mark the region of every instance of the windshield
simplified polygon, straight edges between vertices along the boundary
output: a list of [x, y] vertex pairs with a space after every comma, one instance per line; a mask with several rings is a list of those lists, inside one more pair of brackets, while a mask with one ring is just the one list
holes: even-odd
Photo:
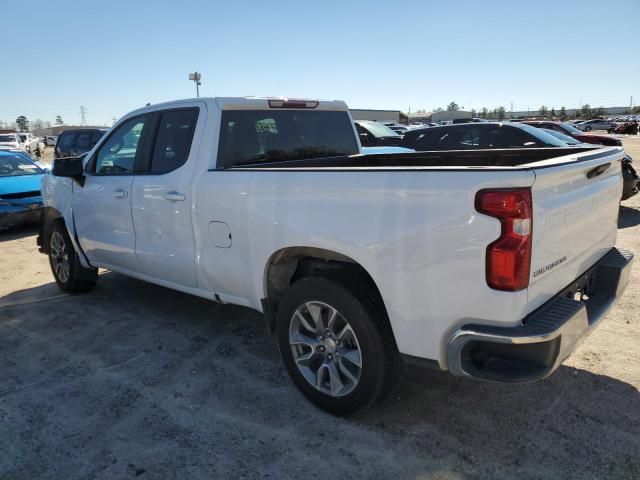
[[36, 165], [17, 155], [2, 155], [0, 158], [0, 177], [19, 176], [41, 174], [45, 172]]
[[529, 125], [523, 124], [515, 124], [513, 125], [524, 130], [537, 138], [548, 146], [565, 147], [567, 146], [567, 144], [553, 136], [546, 133], [539, 128], [533, 127]]
[[572, 125], [568, 123], [562, 123], [561, 126], [571, 134], [576, 134], [581, 135], [585, 133], [576, 128]]
[[549, 129], [543, 128], [541, 128], [541, 130], [548, 134], [553, 136], [566, 143], [569, 145], [576, 145], [581, 143], [581, 142], [572, 137], [569, 136], [557, 131]]
[[261, 162], [283, 161], [351, 155], [359, 153], [353, 126], [346, 111], [284, 110], [230, 110], [222, 112], [220, 139], [218, 151], [218, 167], [224, 167]]
[[27, 136], [26, 134], [19, 134], [20, 137], [23, 142], [26, 142], [28, 137]]
[[387, 137], [394, 137], [399, 136], [397, 132], [385, 125], [377, 122], [360, 122], [360, 125], [368, 131], [374, 136], [378, 138]]
[[0, 135], [0, 142], [16, 142], [16, 138], [15, 135]]

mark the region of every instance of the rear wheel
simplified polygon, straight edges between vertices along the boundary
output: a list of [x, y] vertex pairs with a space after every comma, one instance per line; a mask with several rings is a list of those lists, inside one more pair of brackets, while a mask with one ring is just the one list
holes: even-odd
[[91, 290], [95, 285], [97, 281], [97, 269], [84, 268], [80, 265], [77, 255], [66, 228], [62, 221], [56, 221], [51, 228], [48, 239], [48, 249], [49, 261], [54, 278], [59, 288], [65, 292], [70, 293], [79, 293]]
[[383, 313], [361, 295], [357, 295], [337, 281], [321, 277], [308, 277], [295, 282], [286, 293], [279, 306], [277, 317], [277, 333], [280, 352], [289, 374], [296, 385], [309, 400], [321, 408], [335, 414], [347, 414], [366, 407], [382, 397], [389, 389], [394, 379], [399, 360], [390, 329], [385, 323]]

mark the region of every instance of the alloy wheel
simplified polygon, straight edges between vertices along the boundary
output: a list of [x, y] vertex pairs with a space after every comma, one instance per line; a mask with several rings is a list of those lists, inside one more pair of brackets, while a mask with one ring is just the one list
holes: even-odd
[[333, 397], [340, 397], [350, 393], [357, 387], [362, 371], [362, 355], [358, 340], [350, 324], [338, 310], [328, 304], [317, 301], [309, 301], [299, 306], [290, 320], [289, 341], [295, 364], [302, 375], [316, 390]]
[[70, 277], [70, 264], [69, 257], [66, 251], [66, 242], [62, 235], [58, 232], [54, 231], [51, 236], [50, 243], [50, 256], [52, 261], [52, 265], [57, 278], [62, 283], [66, 283]]

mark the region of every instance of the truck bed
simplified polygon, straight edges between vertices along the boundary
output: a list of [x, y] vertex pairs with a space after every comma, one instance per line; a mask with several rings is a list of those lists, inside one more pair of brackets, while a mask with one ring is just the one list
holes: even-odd
[[476, 167], [503, 167], [511, 169], [555, 158], [593, 151], [593, 155], [583, 156], [580, 160], [591, 160], [609, 154], [601, 149], [590, 147], [580, 147], [562, 148], [555, 147], [551, 148], [539, 148], [474, 150], [425, 151], [412, 153], [374, 154], [302, 159], [295, 160], [262, 161], [236, 165], [225, 170], [250, 169], [356, 169], [362, 168], [369, 169], [399, 169], [429, 167], [461, 168]]

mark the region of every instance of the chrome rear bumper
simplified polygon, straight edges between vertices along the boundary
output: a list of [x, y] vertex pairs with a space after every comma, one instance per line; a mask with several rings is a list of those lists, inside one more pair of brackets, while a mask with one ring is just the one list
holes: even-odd
[[593, 330], [623, 292], [628, 283], [633, 256], [631, 252], [613, 248], [599, 261], [564, 290], [524, 319], [520, 325], [513, 327], [499, 327], [476, 324], [465, 325], [455, 332], [448, 344], [447, 358], [450, 372], [456, 375], [501, 382], [525, 382], [545, 378], [558, 368], [584, 338]]

